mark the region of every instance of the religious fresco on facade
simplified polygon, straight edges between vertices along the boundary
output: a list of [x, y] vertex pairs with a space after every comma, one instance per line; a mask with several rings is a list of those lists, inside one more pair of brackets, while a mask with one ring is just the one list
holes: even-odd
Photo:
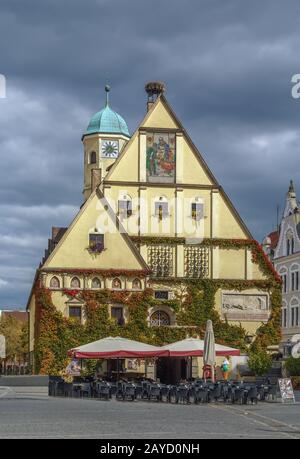
[[175, 163], [176, 165], [175, 150], [176, 138], [174, 133], [149, 133], [147, 136], [146, 166], [147, 172], [147, 181], [152, 182], [171, 183], [175, 181]]

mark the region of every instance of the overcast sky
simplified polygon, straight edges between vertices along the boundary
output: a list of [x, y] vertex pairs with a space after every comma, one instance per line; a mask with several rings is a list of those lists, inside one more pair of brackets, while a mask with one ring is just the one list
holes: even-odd
[[276, 225], [276, 204], [283, 205], [290, 178], [300, 187], [298, 176], [300, 168], [300, 101], [291, 97], [291, 76], [300, 72], [299, 49], [300, 4], [299, 0], [163, 0], [0, 0], [0, 73], [7, 77], [7, 99], [0, 99], [0, 308], [25, 307], [35, 270], [43, 254], [52, 225], [67, 226], [82, 202], [82, 151], [81, 136], [92, 114], [103, 107], [105, 82], [111, 83], [111, 106], [125, 118], [132, 133], [144, 116], [146, 98], [143, 85], [150, 80], [163, 80], [167, 86], [166, 96], [221, 184], [230, 196], [254, 236], [260, 241]]

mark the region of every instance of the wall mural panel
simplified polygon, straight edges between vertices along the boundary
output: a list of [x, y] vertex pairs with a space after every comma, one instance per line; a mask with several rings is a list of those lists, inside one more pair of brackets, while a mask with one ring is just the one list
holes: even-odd
[[174, 133], [149, 133], [147, 136], [146, 166], [147, 172], [147, 180], [150, 182], [169, 183], [173, 183], [175, 179], [176, 151], [175, 153], [176, 137]]
[[250, 294], [241, 294], [223, 293], [222, 298], [222, 314], [223, 318], [227, 318], [228, 320], [247, 321], [267, 321], [270, 313], [268, 303], [268, 295]]

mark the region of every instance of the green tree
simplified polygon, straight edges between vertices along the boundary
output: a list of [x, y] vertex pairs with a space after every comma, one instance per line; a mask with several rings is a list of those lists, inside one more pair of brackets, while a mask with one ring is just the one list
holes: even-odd
[[23, 361], [26, 354], [28, 354], [28, 325], [14, 317], [8, 315], [1, 318], [0, 321], [0, 334], [4, 335], [6, 339], [6, 356], [7, 360], [14, 361]]
[[253, 346], [249, 353], [249, 359], [248, 364], [251, 371], [257, 376], [262, 376], [268, 373], [272, 365], [272, 360], [271, 356], [269, 356], [265, 349], [259, 346]]
[[297, 358], [289, 357], [285, 363], [285, 367], [290, 377], [291, 376], [300, 376], [300, 358]]

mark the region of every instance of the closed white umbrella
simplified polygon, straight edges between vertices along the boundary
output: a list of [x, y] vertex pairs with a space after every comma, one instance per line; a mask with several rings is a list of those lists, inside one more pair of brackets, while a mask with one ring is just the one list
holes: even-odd
[[215, 379], [214, 370], [216, 360], [215, 339], [214, 334], [212, 321], [208, 319], [206, 327], [206, 331], [204, 341], [204, 356], [203, 354], [204, 367], [206, 366], [210, 366], [211, 368], [212, 381], [216, 380]]

